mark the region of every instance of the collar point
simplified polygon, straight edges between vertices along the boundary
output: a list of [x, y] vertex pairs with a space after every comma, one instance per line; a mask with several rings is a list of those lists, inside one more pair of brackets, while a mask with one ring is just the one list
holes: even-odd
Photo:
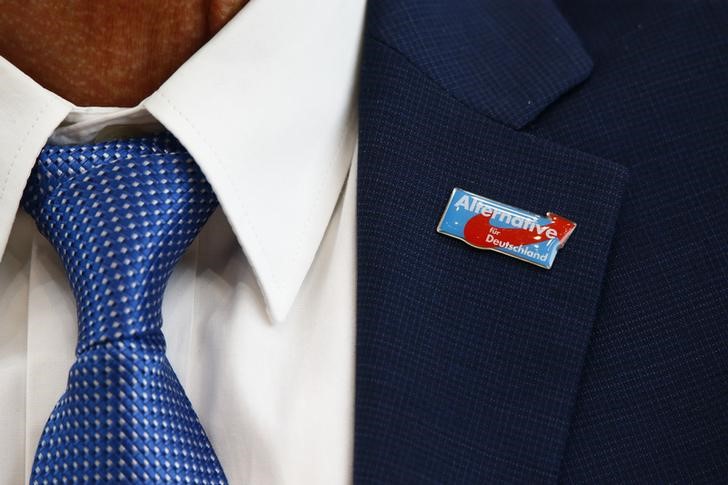
[[297, 298], [298, 291], [284, 291], [280, 288], [272, 289], [261, 284], [261, 287], [266, 305], [266, 310], [269, 318], [274, 325], [283, 323], [288, 317]]

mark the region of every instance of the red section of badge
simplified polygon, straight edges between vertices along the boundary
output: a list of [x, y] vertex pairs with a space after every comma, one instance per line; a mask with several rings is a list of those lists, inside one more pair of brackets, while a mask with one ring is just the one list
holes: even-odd
[[[464, 227], [464, 237], [466, 241], [474, 246], [485, 249], [496, 247], [495, 241], [507, 242], [515, 246], [519, 246], [548, 241], [550, 238], [546, 236], [546, 231], [539, 233], [536, 228], [498, 228], [490, 224], [490, 220], [493, 214], [479, 214], [471, 218]], [[576, 224], [562, 217], [552, 213], [547, 213], [547, 216], [552, 222], [543, 227], [555, 230], [560, 247], [564, 244], [575, 228]], [[489, 233], [493, 236], [488, 238]]]

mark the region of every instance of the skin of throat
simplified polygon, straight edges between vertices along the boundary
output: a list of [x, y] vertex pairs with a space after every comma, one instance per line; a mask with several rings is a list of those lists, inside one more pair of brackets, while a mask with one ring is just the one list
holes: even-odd
[[47, 89], [79, 106], [107, 106], [128, 107], [136, 105], [154, 91], [177, 69], [244, 7], [247, 0], [0, 0], [0, 55]]

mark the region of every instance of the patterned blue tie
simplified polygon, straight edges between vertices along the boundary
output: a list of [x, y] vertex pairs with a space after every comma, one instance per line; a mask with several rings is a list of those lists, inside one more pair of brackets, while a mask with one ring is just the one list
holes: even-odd
[[76, 360], [70, 371], [67, 388], [47, 422], [37, 450], [31, 477], [32, 484], [98, 483], [191, 484], [227, 484], [221, 466], [165, 354], [161, 309], [165, 286], [176, 263], [218, 205], [214, 193], [190, 155], [170, 134], [157, 137], [91, 145], [45, 146], [25, 190], [22, 204], [60, 256], [76, 299], [79, 331]]

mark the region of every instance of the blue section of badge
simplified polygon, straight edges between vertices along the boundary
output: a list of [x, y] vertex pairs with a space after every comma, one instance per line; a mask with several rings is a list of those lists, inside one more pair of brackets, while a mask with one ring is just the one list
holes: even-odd
[[[491, 250], [523, 260], [547, 269], [552, 266], [557, 252], [569, 234], [559, 238], [551, 217], [542, 216], [474, 194], [455, 187], [437, 229], [441, 233], [461, 240], [477, 248]], [[467, 235], [464, 227], [475, 217], [480, 217], [479, 221], [474, 221]], [[575, 224], [565, 221], [573, 226]]]

